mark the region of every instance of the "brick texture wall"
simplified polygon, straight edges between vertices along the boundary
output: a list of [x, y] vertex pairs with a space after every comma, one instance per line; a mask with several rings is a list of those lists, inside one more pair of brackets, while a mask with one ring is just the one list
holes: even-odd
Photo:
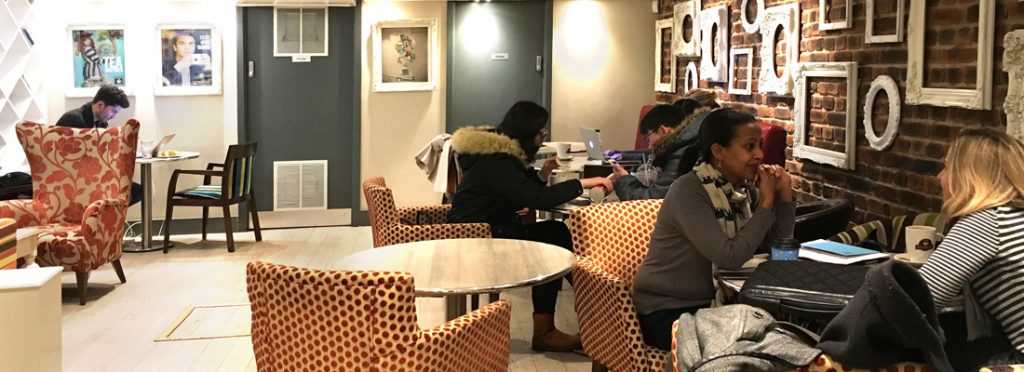
[[[994, 48], [993, 110], [979, 110], [909, 105], [905, 103], [907, 43], [865, 44], [864, 39], [866, 23], [866, 0], [830, 0], [829, 18], [834, 21], [843, 19], [843, 6], [853, 5], [853, 23], [850, 29], [819, 31], [819, 0], [799, 0], [801, 12], [800, 62], [858, 62], [856, 171], [849, 171], [793, 158], [789, 148], [787, 167], [794, 175], [798, 198], [802, 201], [841, 197], [851, 199], [856, 207], [853, 222], [864, 222], [888, 216], [939, 210], [941, 206], [941, 190], [935, 175], [943, 168], [943, 158], [949, 142], [960, 129], [982, 127], [1005, 131], [1005, 118], [1002, 107], [1008, 88], [1008, 76], [1002, 69], [1002, 39], [1007, 32], [1024, 28], [1024, 0], [996, 0], [994, 45], [977, 46], [979, 0], [928, 0], [927, 7], [925, 86], [933, 87], [973, 88], [977, 68], [975, 58], [978, 47]], [[701, 87], [716, 89], [724, 105], [748, 109], [763, 122], [784, 127], [790, 133], [789, 144], [793, 144], [795, 99], [791, 96], [776, 96], [757, 93], [757, 78], [760, 67], [761, 34], [748, 34], [742, 27], [740, 15], [742, 0], [703, 0], [703, 8], [725, 4], [729, 5], [731, 26], [730, 48], [754, 47], [754, 83], [752, 96], [728, 95], [726, 83], [699, 82]], [[845, 151], [846, 80], [833, 78], [811, 78], [809, 82], [809, 120], [808, 143], [818, 147]], [[871, 81], [884, 73], [897, 81], [902, 101], [902, 119], [896, 139], [888, 150], [876, 151], [869, 146], [863, 130], [863, 106]], [[876, 0], [875, 30], [877, 34], [893, 33], [896, 28], [896, 0]], [[876, 134], [881, 134], [888, 122], [888, 102], [883, 91], [872, 106]], [[677, 58], [678, 94], [656, 93], [658, 102], [669, 103], [681, 97], [685, 65], [692, 60], [699, 65], [699, 59]], [[671, 18], [674, 0], [660, 0], [662, 18]], [[795, 2], [791, 0], [763, 0], [768, 7]], [[781, 44], [777, 49], [777, 64], [784, 63]], [[910, 0], [906, 0], [904, 15], [909, 18]], [[746, 76], [742, 68], [737, 70], [737, 76]]]

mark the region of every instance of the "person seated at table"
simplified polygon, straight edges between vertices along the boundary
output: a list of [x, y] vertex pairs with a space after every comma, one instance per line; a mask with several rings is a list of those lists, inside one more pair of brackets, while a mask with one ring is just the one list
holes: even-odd
[[674, 180], [678, 177], [679, 162], [686, 147], [694, 144], [697, 139], [698, 130], [697, 125], [689, 126], [697, 118], [710, 112], [712, 108], [704, 106], [696, 100], [684, 98], [672, 105], [657, 105], [641, 121], [640, 129], [654, 156], [652, 165], [657, 172], [657, 177], [649, 185], [645, 185], [639, 178], [617, 164], [612, 165], [613, 173], [611, 178], [614, 183], [616, 193], [620, 200], [663, 199]]
[[775, 238], [792, 237], [795, 215], [790, 175], [781, 167], [762, 164], [761, 130], [754, 116], [735, 109], [726, 108], [716, 110], [707, 115], [699, 136], [700, 161], [691, 171], [680, 177], [672, 184], [661, 208], [652, 234], [648, 253], [638, 269], [633, 288], [634, 298], [644, 339], [649, 345], [668, 350], [671, 344], [671, 324], [684, 313], [692, 314], [711, 305], [716, 293], [713, 283], [713, 268], [738, 269], [762, 246], [769, 246]]
[[[130, 107], [130, 103], [125, 92], [116, 86], [104, 85], [99, 88], [91, 101], [77, 108], [68, 111], [59, 118], [56, 124], [58, 126], [87, 129], [92, 128], [98, 128], [103, 129], [108, 127], [108, 121], [113, 119], [122, 109]], [[130, 189], [130, 196], [129, 205], [133, 205], [142, 200], [143, 188], [141, 184], [133, 182]]]
[[[1007, 134], [988, 130], [969, 129], [961, 132], [947, 152], [944, 169], [938, 174], [944, 197], [943, 211], [948, 217], [957, 219], [944, 239], [927, 260], [920, 271], [938, 307], [952, 306], [959, 302], [958, 296], [964, 294], [968, 317], [966, 325], [967, 334], [988, 335], [970, 343], [961, 332], [947, 332], [947, 351], [955, 370], [976, 370], [983, 365], [1024, 363], [1024, 289], [1019, 280], [1024, 274], [1024, 160], [1024, 144]], [[992, 318], [996, 321], [971, 321]], [[971, 313], [983, 314], [979, 318]]]
[[[521, 224], [520, 215], [524, 208], [540, 210], [550, 209], [579, 197], [583, 190], [598, 187], [610, 190], [613, 184], [606, 178], [600, 177], [567, 181], [547, 187], [541, 176], [530, 166], [546, 136], [545, 127], [549, 118], [548, 110], [532, 102], [518, 102], [511, 107], [498, 128], [476, 127], [462, 128], [455, 132], [451, 141], [452, 148], [457, 154], [457, 162], [463, 173], [461, 180], [452, 199], [452, 207], [448, 216], [448, 223], [489, 223], [493, 238], [517, 239], [548, 243], [572, 250], [571, 234], [564, 223], [557, 221]], [[532, 288], [534, 330], [531, 348], [540, 351], [571, 351], [581, 347], [579, 336], [565, 334], [554, 327], [555, 306], [561, 283], [560, 279]]]

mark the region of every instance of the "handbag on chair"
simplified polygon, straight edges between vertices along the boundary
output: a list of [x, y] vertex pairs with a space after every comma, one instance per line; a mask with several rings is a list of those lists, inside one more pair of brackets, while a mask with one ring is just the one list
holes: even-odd
[[739, 302], [765, 309], [777, 317], [781, 314], [787, 314], [814, 319], [829, 320], [839, 313], [853, 297], [864, 281], [868, 267], [863, 265], [837, 265], [811, 261], [770, 261], [761, 265], [751, 273], [739, 293]]

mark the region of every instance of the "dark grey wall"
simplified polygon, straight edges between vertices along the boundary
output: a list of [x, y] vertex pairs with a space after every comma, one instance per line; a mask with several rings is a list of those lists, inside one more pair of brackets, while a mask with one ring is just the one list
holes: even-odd
[[[329, 160], [328, 190], [328, 208], [350, 208], [357, 205], [357, 178], [359, 83], [358, 57], [359, 49], [356, 38], [358, 31], [358, 8], [329, 7], [329, 57], [313, 57], [309, 63], [293, 63], [288, 57], [273, 57], [273, 9], [260, 7], [241, 9], [244, 31], [243, 56], [240, 60], [240, 83], [243, 87], [240, 98], [244, 103], [240, 119], [240, 137], [247, 141], [259, 141], [256, 167], [254, 171], [257, 194], [257, 209], [270, 211], [273, 206], [273, 161]], [[255, 62], [255, 76], [251, 79], [247, 75], [249, 59]]]
[[[529, 100], [550, 108], [550, 85], [551, 1], [518, 1], [485, 3], [455, 2], [449, 3], [448, 71], [447, 130], [451, 132], [463, 126], [484, 124], [497, 125], [510, 106], [517, 101]], [[485, 47], [466, 43], [464, 37], [480, 30], [464, 27], [478, 22], [466, 22], [478, 11], [490, 12], [497, 32], [493, 47]], [[491, 60], [492, 53], [508, 53], [508, 60]], [[543, 68], [541, 72], [536, 71], [536, 56], [543, 56]]]

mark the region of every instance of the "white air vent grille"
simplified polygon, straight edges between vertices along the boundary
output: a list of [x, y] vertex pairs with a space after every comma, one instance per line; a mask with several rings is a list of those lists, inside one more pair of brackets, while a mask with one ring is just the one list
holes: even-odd
[[284, 161], [274, 162], [274, 211], [321, 209], [327, 209], [327, 186], [328, 164], [327, 160], [317, 160], [313, 161]]

